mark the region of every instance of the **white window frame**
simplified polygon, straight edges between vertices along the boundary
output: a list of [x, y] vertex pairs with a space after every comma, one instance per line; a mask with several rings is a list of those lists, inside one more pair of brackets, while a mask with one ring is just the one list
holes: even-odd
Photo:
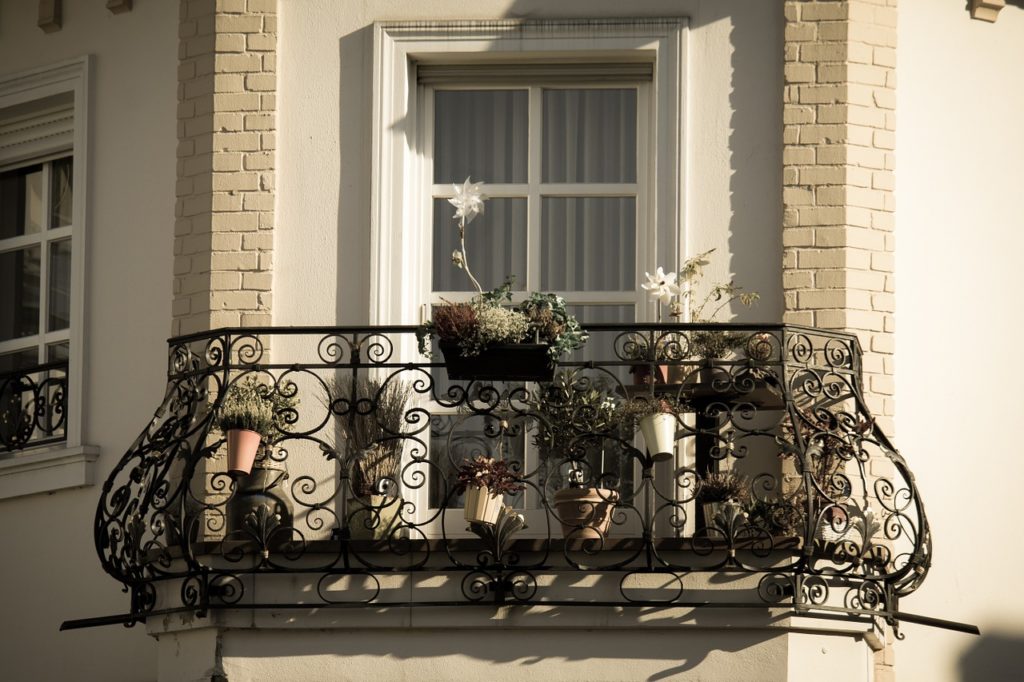
[[[419, 109], [421, 113], [419, 134], [428, 174], [432, 174], [434, 134], [434, 94], [439, 91], [470, 90], [519, 90], [527, 93], [529, 114], [528, 151], [529, 164], [527, 183], [486, 184], [486, 196], [493, 198], [512, 197], [526, 199], [528, 208], [527, 225], [528, 254], [526, 272], [514, 273], [524, 288], [512, 292], [513, 302], [520, 303], [532, 291], [540, 291], [542, 201], [547, 197], [593, 198], [628, 197], [635, 200], [634, 229], [639, 240], [634, 253], [634, 273], [642, 272], [647, 260], [646, 253], [652, 246], [654, 236], [647, 214], [652, 199], [646, 159], [654, 150], [647, 123], [652, 121], [649, 110], [650, 84], [645, 82], [610, 80], [597, 86], [591, 83], [549, 85], [498, 85], [420, 86]], [[636, 179], [633, 183], [585, 182], [544, 182], [542, 178], [542, 101], [544, 89], [627, 89], [636, 91], [637, 117], [636, 124]], [[633, 289], [618, 291], [543, 290], [567, 298], [568, 305], [626, 305], [635, 308], [637, 319], [644, 319], [644, 292], [635, 278]], [[432, 184], [426, 200], [426, 243], [421, 254], [433, 252], [433, 229], [455, 229], [455, 220], [440, 226], [432, 224], [433, 200], [454, 197], [453, 184]], [[429, 316], [428, 307], [446, 301], [469, 301], [476, 292], [444, 291], [434, 288], [429, 268], [426, 285], [429, 299], [424, 303], [423, 316]]]
[[85, 262], [87, 246], [88, 148], [88, 99], [91, 58], [87, 56], [14, 74], [0, 76], [0, 109], [34, 102], [56, 95], [71, 93], [73, 98], [74, 126], [71, 147], [64, 142], [48, 147], [45, 140], [37, 141], [4, 162], [5, 167], [35, 160], [44, 161], [69, 152], [73, 159], [72, 245], [69, 344], [69, 367], [67, 379], [67, 405], [65, 441], [0, 456], [0, 499], [91, 484], [94, 480], [94, 465], [99, 453], [96, 447], [85, 444], [83, 438], [84, 407], [83, 402], [83, 387], [85, 352], [84, 326], [85, 320]]
[[[652, 269], [659, 259], [665, 267], [681, 262], [684, 229], [685, 175], [686, 60], [687, 20], [683, 18], [641, 19], [523, 21], [525, 20], [391, 23], [375, 23], [372, 132], [370, 321], [372, 325], [417, 324], [423, 322], [421, 305], [431, 290], [431, 267], [419, 254], [431, 252], [431, 170], [429, 159], [421, 154], [424, 144], [415, 66], [420, 60], [457, 60], [469, 63], [523, 57], [612, 61], [652, 61], [655, 65], [647, 120], [638, 120], [638, 126], [648, 126], [654, 133], [646, 168], [638, 168], [638, 177], [652, 178], [647, 197], [638, 197], [638, 222], [643, 217], [658, 229], [650, 231], [649, 244], [637, 244], [645, 267]], [[637, 320], [654, 319], [654, 303], [638, 305]]]
[[[421, 324], [432, 290], [432, 265], [422, 254], [432, 252], [432, 201], [442, 188], [433, 184], [431, 103], [423, 101], [429, 89], [417, 84], [416, 63], [430, 61], [469, 63], [507, 62], [520, 58], [614, 62], [645, 61], [654, 63], [654, 80], [638, 89], [637, 126], [640, 140], [646, 140], [646, 149], [637, 148], [637, 235], [646, 235], [645, 243], [637, 243], [637, 275], [659, 263], [673, 268], [684, 258], [686, 111], [687, 19], [638, 19], [525, 21], [521, 20], [448, 22], [376, 23], [374, 29], [371, 207], [371, 295], [369, 317], [371, 325]], [[640, 297], [637, 285], [636, 320], [656, 320], [656, 304]], [[449, 514], [448, 535], [455, 535], [464, 524], [459, 513]], [[403, 357], [416, 357], [416, 345], [410, 339], [395, 350]], [[428, 485], [414, 495], [417, 508], [428, 509]], [[599, 293], [592, 301], [615, 303]], [[536, 150], [531, 148], [531, 163], [537, 163]], [[574, 295], [580, 305], [590, 302]]]

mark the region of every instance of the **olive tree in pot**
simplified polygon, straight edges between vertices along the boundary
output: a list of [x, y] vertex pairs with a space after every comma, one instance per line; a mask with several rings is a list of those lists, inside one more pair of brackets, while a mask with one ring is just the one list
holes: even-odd
[[[539, 424], [533, 440], [539, 449], [545, 473], [545, 486], [557, 487], [552, 501], [565, 538], [597, 539], [606, 537], [611, 522], [612, 512], [619, 499], [618, 491], [600, 485], [618, 477], [616, 472], [601, 471], [606, 439], [617, 436], [615, 418], [616, 400], [607, 381], [595, 380], [585, 375], [578, 369], [557, 374], [551, 383], [541, 388], [529, 399], [530, 408], [536, 412]], [[567, 468], [567, 486], [563, 487], [562, 470]]]

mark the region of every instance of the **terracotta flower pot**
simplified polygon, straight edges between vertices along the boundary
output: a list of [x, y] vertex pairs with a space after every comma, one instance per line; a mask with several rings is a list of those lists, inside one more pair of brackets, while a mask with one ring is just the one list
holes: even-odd
[[646, 447], [654, 461], [663, 461], [673, 458], [677, 420], [676, 415], [668, 413], [654, 413], [646, 416], [640, 420], [640, 429], [643, 435]]
[[501, 493], [492, 493], [485, 487], [468, 487], [465, 495], [464, 518], [471, 523], [494, 524], [497, 520], [500, 511], [502, 507], [503, 497]]
[[227, 467], [229, 472], [247, 475], [251, 472], [261, 441], [261, 435], [254, 431], [242, 429], [230, 429], [227, 433], [228, 463]]
[[612, 511], [619, 498], [617, 491], [595, 488], [565, 488], [557, 491], [554, 495], [554, 505], [562, 527], [564, 537], [568, 539], [601, 539], [607, 536], [611, 520]]

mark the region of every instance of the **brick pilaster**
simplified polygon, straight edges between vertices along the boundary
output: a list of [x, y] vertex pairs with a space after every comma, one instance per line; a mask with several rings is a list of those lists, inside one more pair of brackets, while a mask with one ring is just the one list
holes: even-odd
[[276, 76], [276, 0], [181, 0], [179, 18], [178, 126], [178, 160], [172, 334], [182, 334], [223, 326], [250, 326], [270, 324], [275, 186]]
[[865, 374], [870, 408], [891, 434], [893, 414], [894, 250], [894, 181], [896, 0], [792, 1], [785, 2], [784, 189], [784, 281], [787, 321], [857, 332], [865, 349]]
[[[865, 399], [885, 432], [893, 434], [894, 277], [894, 188], [896, 0], [789, 0], [785, 1], [783, 203], [785, 321], [854, 332], [864, 346]], [[875, 655], [875, 680], [895, 680], [891, 634], [884, 649]], [[889, 461], [871, 461], [869, 474], [888, 477], [892, 472]]]

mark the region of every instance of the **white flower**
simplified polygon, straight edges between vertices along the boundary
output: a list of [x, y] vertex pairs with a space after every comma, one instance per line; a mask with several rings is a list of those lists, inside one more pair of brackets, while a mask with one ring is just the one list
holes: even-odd
[[456, 249], [452, 253], [451, 259], [453, 264], [460, 269], [464, 267], [464, 258], [461, 250]]
[[659, 266], [654, 275], [645, 272], [648, 281], [640, 286], [645, 290], [654, 298], [658, 299], [664, 303], [669, 303], [672, 297], [680, 294], [680, 289], [676, 284], [676, 273], [672, 272], [668, 273], [664, 272], [662, 267]]
[[484, 202], [487, 197], [482, 193], [483, 182], [472, 183], [468, 176], [462, 185], [453, 184], [454, 196], [447, 201], [457, 208], [453, 218], [467, 224], [473, 220], [477, 214], [484, 212]]

